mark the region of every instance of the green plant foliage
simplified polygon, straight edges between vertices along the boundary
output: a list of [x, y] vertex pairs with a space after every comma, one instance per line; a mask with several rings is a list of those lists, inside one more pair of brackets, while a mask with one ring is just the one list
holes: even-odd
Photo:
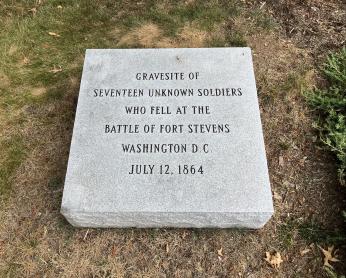
[[301, 237], [308, 242], [317, 243], [325, 243], [329, 245], [333, 245], [342, 244], [346, 239], [346, 235], [339, 231], [336, 231], [323, 228], [320, 224], [319, 224], [312, 221], [311, 222], [307, 222], [299, 224], [297, 228], [298, 228], [298, 232]]
[[22, 139], [15, 135], [14, 137], [4, 141], [0, 142], [0, 148], [8, 155], [0, 161], [0, 196], [6, 193], [10, 188], [10, 182], [11, 176], [15, 170], [21, 163], [25, 156], [25, 151], [24, 146], [22, 142]]
[[329, 83], [329, 87], [326, 89], [316, 89], [312, 91], [305, 92], [305, 95], [312, 106], [320, 112], [320, 120], [316, 123], [316, 127], [320, 130], [321, 137], [321, 141], [328, 146], [331, 151], [335, 153], [340, 163], [338, 171], [340, 183], [345, 186], [346, 168], [346, 46], [339, 52], [330, 54], [323, 68], [323, 72]]
[[300, 239], [305, 240], [308, 244], [312, 243], [319, 244], [336, 245], [343, 244], [346, 239], [346, 235], [343, 231], [337, 230], [333, 230], [329, 228], [323, 227], [323, 225], [312, 220], [310, 221], [301, 222], [293, 219], [289, 219], [283, 224], [278, 227], [278, 236], [281, 243], [281, 247], [287, 249], [291, 247], [294, 243], [295, 237], [298, 233]]
[[[320, 112], [320, 120], [316, 123], [316, 127], [320, 130], [321, 140], [331, 151], [335, 153], [339, 161], [339, 167], [338, 172], [341, 185], [345, 185], [346, 167], [346, 46], [341, 51], [329, 55], [325, 64], [322, 70], [326, 79], [329, 83], [329, 87], [325, 89], [317, 89], [305, 93], [306, 96], [309, 102], [314, 108]], [[315, 227], [305, 227], [301, 231], [301, 233], [312, 240], [316, 239]], [[340, 276], [331, 269], [326, 267], [324, 268], [329, 278], [345, 278], [345, 275]], [[344, 242], [345, 238], [344, 234], [336, 234], [328, 240]], [[343, 216], [346, 218], [346, 212], [343, 212]]]
[[345, 278], [345, 275], [338, 276], [334, 271], [327, 267], [324, 267], [324, 269], [326, 272], [328, 276], [328, 277], [333, 278]]

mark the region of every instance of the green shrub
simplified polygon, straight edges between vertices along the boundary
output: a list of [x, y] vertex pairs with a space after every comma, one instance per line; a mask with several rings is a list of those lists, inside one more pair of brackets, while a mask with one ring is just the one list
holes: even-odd
[[329, 86], [325, 89], [316, 89], [306, 92], [305, 94], [310, 104], [320, 113], [320, 118], [316, 125], [316, 126], [320, 131], [322, 142], [327, 145], [330, 150], [335, 153], [339, 161], [339, 167], [338, 172], [341, 185], [345, 185], [346, 167], [346, 46], [341, 51], [329, 55], [327, 61], [323, 67], [323, 72]]

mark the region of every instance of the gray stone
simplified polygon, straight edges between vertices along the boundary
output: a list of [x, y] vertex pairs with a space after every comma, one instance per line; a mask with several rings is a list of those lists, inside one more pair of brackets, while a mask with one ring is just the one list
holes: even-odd
[[[220, 227], [261, 228], [273, 214], [273, 208], [251, 53], [250, 48], [210, 48], [206, 49], [131, 49], [87, 50], [84, 65], [63, 196], [61, 212], [72, 225], [83, 227]], [[140, 114], [126, 114], [126, 107], [141, 106]], [[140, 167], [140, 174], [132, 174], [132, 167]], [[157, 90], [155, 96], [151, 96], [153, 89]], [[197, 152], [193, 152], [194, 145], [198, 147]]]

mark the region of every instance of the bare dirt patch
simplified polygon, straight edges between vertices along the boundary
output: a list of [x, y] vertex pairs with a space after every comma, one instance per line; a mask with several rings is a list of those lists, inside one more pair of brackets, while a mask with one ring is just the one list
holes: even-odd
[[[287, 38], [291, 38], [300, 47], [305, 49], [315, 56], [316, 63], [321, 63], [328, 52], [339, 49], [346, 43], [346, 3], [342, 0], [337, 0], [327, 1], [319, 0], [301, 1], [297, 0], [289, 1], [282, 0], [276, 1], [271, 0], [264, 2], [263, 9], [267, 9], [270, 14], [279, 22], [283, 33]], [[263, 5], [258, 0], [256, 5]]]

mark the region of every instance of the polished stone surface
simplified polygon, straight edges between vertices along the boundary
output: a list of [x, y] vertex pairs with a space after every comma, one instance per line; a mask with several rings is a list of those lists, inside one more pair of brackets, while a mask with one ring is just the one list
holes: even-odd
[[[264, 145], [251, 52], [250, 48], [222, 48], [192, 49], [131, 49], [87, 50], [84, 65], [61, 209], [62, 213], [72, 225], [83, 227], [182, 227], [261, 228], [274, 213]], [[132, 106], [139, 106], [142, 114], [129, 114], [125, 111]], [[132, 174], [133, 169], [138, 170], [138, 174]], [[196, 145], [199, 151], [194, 152]]]

